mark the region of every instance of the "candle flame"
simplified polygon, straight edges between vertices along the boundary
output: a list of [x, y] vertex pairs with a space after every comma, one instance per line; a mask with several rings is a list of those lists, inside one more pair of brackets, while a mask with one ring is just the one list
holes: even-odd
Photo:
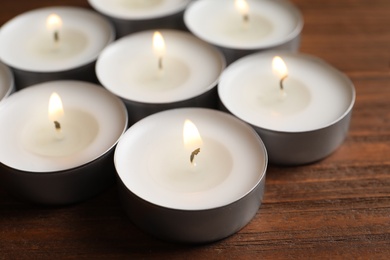
[[161, 33], [157, 31], [155, 31], [153, 35], [153, 48], [155, 53], [158, 58], [163, 58], [164, 55], [166, 50], [165, 43], [164, 39]]
[[57, 43], [59, 42], [59, 30], [61, 29], [62, 25], [62, 19], [56, 14], [52, 14], [50, 15], [49, 15], [46, 21], [46, 26], [48, 30], [53, 32], [53, 34], [54, 42]]
[[288, 76], [288, 70], [286, 65], [282, 58], [278, 56], [275, 56], [272, 61], [272, 65], [274, 73], [280, 77], [282, 79]]
[[53, 92], [50, 97], [49, 101], [48, 112], [49, 119], [54, 122], [58, 122], [60, 118], [64, 115], [64, 112], [61, 98], [60, 97], [56, 92]]
[[62, 19], [56, 14], [53, 14], [49, 15], [46, 21], [46, 25], [48, 30], [54, 31], [58, 31], [62, 26]]
[[184, 123], [183, 130], [183, 140], [185, 148], [191, 152], [190, 157], [190, 163], [194, 166], [196, 166], [196, 163], [194, 162], [195, 156], [196, 156], [200, 153], [201, 147], [203, 143], [202, 139], [197, 128], [193, 122], [187, 119], [186, 119]]
[[191, 150], [191, 151], [202, 146], [203, 142], [199, 132], [195, 124], [191, 121], [187, 119], [186, 119], [184, 123], [183, 130], [183, 140], [185, 147]]
[[246, 22], [249, 20], [249, 6], [246, 0], [235, 0], [235, 7], [242, 16], [245, 23]]

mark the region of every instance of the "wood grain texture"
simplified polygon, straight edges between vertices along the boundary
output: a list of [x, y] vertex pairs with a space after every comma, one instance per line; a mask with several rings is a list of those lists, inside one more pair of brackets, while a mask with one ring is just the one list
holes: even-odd
[[[136, 228], [128, 219], [122, 209], [114, 186], [96, 198], [79, 204], [61, 208], [47, 208], [20, 203], [0, 188], [0, 259], [105, 259], [144, 258], [189, 259], [335, 259], [390, 259], [390, 0], [293, 0], [302, 12], [305, 20], [301, 47], [301, 51], [320, 57], [347, 74], [356, 86], [357, 97], [348, 138], [338, 150], [327, 158], [314, 164], [298, 167], [282, 167], [270, 166], [268, 170], [264, 203], [253, 220], [237, 234], [218, 242], [201, 246], [189, 246], [170, 244], [155, 239]], [[0, 9], [0, 25], [19, 13], [38, 7], [54, 5], [73, 5], [89, 8], [86, 0], [37, 0], [33, 1], [20, 0], [16, 1], [2, 1]]]

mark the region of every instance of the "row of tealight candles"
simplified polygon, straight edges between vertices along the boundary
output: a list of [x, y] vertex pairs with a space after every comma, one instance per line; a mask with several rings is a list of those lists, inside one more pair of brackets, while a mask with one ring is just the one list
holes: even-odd
[[[267, 164], [297, 165], [311, 163], [328, 156], [343, 142], [347, 133], [355, 95], [353, 84], [346, 76], [318, 58], [297, 53], [303, 22], [300, 12], [291, 4], [285, 1], [257, 0], [196, 0], [136, 0], [118, 1], [88, 0], [92, 7], [109, 18], [89, 10], [72, 7], [54, 7], [35, 10], [19, 15], [4, 25], [0, 31], [0, 58], [3, 62], [0, 67], [0, 180], [9, 191], [22, 199], [43, 204], [56, 205], [74, 203], [98, 194], [112, 182], [116, 171], [125, 210], [136, 225], [160, 238], [179, 242], [200, 243], [215, 241], [231, 235], [247, 224], [257, 212], [263, 197]], [[191, 33], [181, 30], [183, 22]], [[11, 95], [15, 81], [18, 91]]]

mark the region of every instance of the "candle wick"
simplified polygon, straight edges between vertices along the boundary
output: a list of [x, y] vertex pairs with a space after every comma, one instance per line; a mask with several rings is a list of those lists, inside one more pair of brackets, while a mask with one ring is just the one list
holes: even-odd
[[158, 62], [158, 68], [161, 72], [163, 69], [163, 58], [161, 57], [159, 57]]
[[246, 14], [244, 15], [243, 16], [243, 20], [245, 24], [249, 23], [249, 16], [250, 15]]
[[193, 162], [196, 155], [198, 155], [200, 152], [200, 148], [195, 149], [193, 152], [192, 152], [190, 156], [190, 160], [191, 164], [194, 164], [194, 162]]
[[54, 42], [57, 43], [59, 42], [59, 33], [56, 29], [56, 31], [54, 31]]
[[58, 132], [62, 131], [61, 130], [61, 125], [58, 121], [54, 121], [55, 128], [57, 131]]
[[289, 76], [285, 75], [287, 76], [282, 77], [280, 81], [280, 88], [283, 92], [284, 90], [284, 85], [283, 84], [284, 80]]

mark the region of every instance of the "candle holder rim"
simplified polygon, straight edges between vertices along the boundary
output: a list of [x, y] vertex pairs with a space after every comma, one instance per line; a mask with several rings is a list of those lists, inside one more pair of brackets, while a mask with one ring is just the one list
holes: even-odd
[[127, 192], [129, 192], [140, 200], [156, 208], [159, 208], [167, 210], [185, 212], [205, 212], [217, 210], [224, 208], [229, 207], [234, 204], [238, 203], [244, 199], [256, 189], [266, 177], [266, 172], [268, 165], [268, 158], [265, 164], [265, 168], [261, 176], [254, 186], [244, 194], [238, 198], [233, 201], [230, 202], [223, 205], [212, 207], [196, 209], [187, 209], [175, 208], [157, 204], [143, 198], [129, 189], [119, 176], [118, 175], [119, 180], [126, 189]]
[[50, 176], [59, 175], [67, 175], [72, 173], [82, 168], [87, 167], [92, 164], [101, 159], [101, 157], [106, 155], [114, 149], [117, 142], [107, 150], [95, 158], [83, 164], [76, 166], [64, 169], [51, 171], [44, 171], [24, 170], [12, 167], [1, 162], [0, 163], [2, 166], [20, 174], [41, 176], [45, 176], [52, 175]]
[[[352, 81], [345, 73], [338, 70], [330, 64], [325, 61], [324, 60], [312, 55], [304, 53], [296, 53], [289, 51], [276, 51], [272, 50], [264, 52], [252, 54], [241, 58], [231, 64], [222, 74], [220, 78], [221, 79], [224, 73], [225, 73], [235, 64], [244, 60], [248, 59], [252, 59], [257, 56], [261, 56], [266, 55], [273, 53], [280, 55], [287, 54], [289, 55], [302, 56], [306, 58], [317, 62], [322, 64], [330, 69], [334, 72], [341, 76], [346, 82], [351, 92], [351, 100], [349, 105], [346, 109], [344, 113], [334, 120], [322, 126], [310, 129], [296, 131], [298, 130], [279, 130], [263, 127], [259, 125], [255, 124], [243, 119], [242, 120], [254, 127], [265, 130], [275, 133], [279, 133], [298, 134], [314, 132], [330, 127], [336, 124], [345, 118], [349, 114], [351, 113], [355, 103], [356, 99], [356, 90]], [[220, 99], [221, 103], [227, 108], [230, 113], [237, 117], [239, 117], [233, 111], [229, 110], [222, 99]], [[219, 83], [218, 83], [218, 96], [220, 92]]]
[[108, 11], [101, 6], [95, 3], [97, 2], [93, 0], [88, 0], [88, 2], [92, 8], [101, 13], [112, 18], [124, 21], [146, 21], [155, 19], [159, 19], [165, 17], [173, 16], [181, 12], [183, 12], [191, 1], [192, 0], [185, 0], [179, 7], [179, 8], [172, 10], [169, 12], [159, 13], [161, 14], [150, 15], [143, 17], [135, 17], [128, 14], [127, 15], [125, 14], [119, 15], [113, 12]]
[[[35, 84], [37, 85], [41, 85], [43, 84], [56, 82], [59, 83], [81, 83], [94, 88], [98, 91], [103, 91], [112, 98], [115, 99], [118, 104], [118, 108], [122, 111], [124, 121], [123, 128], [113, 144], [112, 144], [103, 151], [88, 161], [82, 164], [67, 168], [56, 171], [34, 170], [24, 170], [14, 167], [8, 165], [3, 162], [0, 162], [3, 165], [14, 170], [25, 172], [35, 173], [50, 174], [48, 173], [67, 171], [79, 168], [97, 160], [101, 157], [109, 152], [116, 147], [117, 144], [126, 131], [128, 127], [129, 121], [128, 116], [128, 112], [125, 105], [122, 100], [110, 92], [100, 87], [96, 84], [90, 82], [86, 82], [77, 80], [55, 80], [57, 81], [52, 81]], [[31, 91], [31, 88], [25, 88], [18, 91], [18, 93], [25, 91]], [[7, 99], [0, 105], [6, 105]]]
[[[233, 204], [238, 202], [243, 199], [256, 189], [266, 177], [266, 173], [268, 166], [268, 155], [267, 150], [264, 143], [261, 138], [254, 129], [250, 125], [243, 121], [225, 112], [207, 108], [176, 108], [172, 109], [158, 112], [147, 117], [146, 118], [160, 114], [167, 113], [171, 111], [186, 110], [194, 110], [192, 109], [207, 111], [215, 113], [219, 113], [220, 115], [225, 117], [229, 117], [230, 120], [234, 121], [251, 132], [258, 142], [260, 147], [263, 152], [264, 156], [264, 167], [260, 171], [259, 177], [255, 184], [251, 188], [238, 198], [226, 204], [214, 207], [205, 208], [197, 209], [183, 209], [170, 207], [154, 203], [147, 200], [135, 193], [130, 190], [122, 179], [120, 175], [117, 170], [116, 173], [120, 181], [126, 189], [126, 190], [134, 195], [143, 201], [147, 202], [156, 207], [172, 210], [187, 212], [202, 211], [213, 210], [226, 207]], [[114, 162], [115, 170], [118, 163], [116, 152], [118, 148], [115, 148], [114, 158]], [[143, 119], [141, 119], [130, 127], [127, 132], [134, 126], [142, 123]], [[120, 140], [121, 139], [126, 137], [126, 133], [121, 136]]]
[[265, 44], [261, 41], [255, 45], [246, 47], [234, 45], [227, 43], [221, 43], [214, 40], [213, 41], [213, 37], [210, 38], [203, 35], [194, 30], [190, 29], [188, 19], [188, 14], [191, 6], [196, 4], [201, 1], [194, 1], [189, 4], [184, 13], [183, 19], [186, 26], [189, 31], [202, 40], [221, 48], [225, 48], [242, 51], [259, 51], [265, 49], [276, 47], [284, 44], [294, 39], [299, 36], [302, 31], [304, 24], [304, 20], [303, 16], [301, 12], [298, 8], [288, 1], [273, 1], [278, 4], [287, 6], [293, 10], [294, 14], [297, 18], [297, 25], [291, 32], [281, 39], [277, 41], [273, 41], [272, 43]]
[[[2, 28], [11, 22], [27, 14], [33, 13], [37, 11], [41, 11], [55, 9], [72, 10], [76, 10], [84, 12], [88, 12], [89, 14], [99, 18], [103, 22], [104, 22], [109, 29], [110, 34], [108, 35], [107, 42], [103, 45], [104, 47], [98, 52], [97, 52], [86, 60], [70, 66], [61, 68], [55, 68], [39, 69], [27, 68], [22, 65], [15, 64], [14, 62], [10, 62], [0, 58], [4, 64], [12, 68], [27, 72], [47, 74], [45, 73], [53, 73], [66, 72], [76, 70], [81, 67], [88, 66], [86, 65], [92, 64], [96, 61], [102, 51], [106, 47], [115, 40], [116, 34], [114, 26], [107, 18], [100, 14], [89, 9], [83, 7], [69, 6], [62, 5], [60, 6], [48, 7], [44, 7], [33, 9], [17, 15], [3, 25]], [[0, 32], [1, 35], [1, 29]]]

